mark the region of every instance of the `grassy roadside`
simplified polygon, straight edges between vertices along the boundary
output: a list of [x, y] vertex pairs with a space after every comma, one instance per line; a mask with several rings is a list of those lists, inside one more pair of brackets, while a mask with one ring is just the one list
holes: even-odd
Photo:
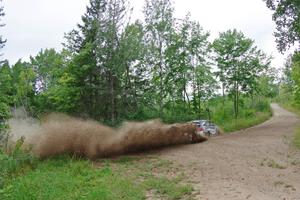
[[109, 200], [120, 199], [137, 200], [144, 199], [148, 196], [161, 199], [180, 199], [190, 197], [193, 190], [191, 185], [182, 183], [185, 174], [178, 174], [178, 169], [172, 163], [152, 157], [141, 158], [139, 157], [122, 157], [115, 160], [102, 160], [95, 162], [64, 156], [41, 161], [30, 157], [26, 154], [15, 156], [8, 156], [0, 152], [0, 160], [1, 164], [0, 173], [0, 199], [6, 200], [37, 199], [45, 200], [62, 199], [94, 199]]
[[[280, 105], [281, 106], [287, 110], [296, 114], [300, 116], [300, 108], [298, 108], [295, 106], [289, 103], [279, 103]], [[294, 145], [299, 149], [300, 149], [300, 126], [296, 129], [295, 134], [293, 141]]]
[[292, 104], [290, 103], [279, 103], [280, 106], [287, 110], [296, 114], [300, 116], [300, 108], [298, 108]]
[[228, 133], [244, 129], [260, 124], [268, 120], [272, 115], [272, 113], [270, 112], [257, 112], [254, 116], [247, 118], [239, 118], [238, 120], [234, 120], [228, 121], [224, 124], [222, 124], [220, 125], [222, 129], [223, 129], [225, 133]]
[[270, 106], [271, 102], [269, 100], [265, 99], [259, 101], [253, 102], [247, 98], [242, 102], [244, 102], [240, 108], [240, 110], [237, 121], [234, 119], [234, 115], [233, 106], [231, 101], [227, 101], [223, 104], [219, 102], [215, 103], [214, 106], [210, 106], [213, 108], [212, 111], [214, 113], [212, 117], [212, 121], [216, 123], [220, 127], [222, 128], [225, 133], [229, 133], [251, 127], [262, 123], [269, 119], [272, 115], [272, 111]]

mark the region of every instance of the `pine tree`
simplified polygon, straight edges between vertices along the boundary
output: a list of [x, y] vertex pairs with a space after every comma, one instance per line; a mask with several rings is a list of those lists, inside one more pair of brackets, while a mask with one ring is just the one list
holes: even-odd
[[126, 70], [123, 59], [121, 61], [121, 38], [126, 26], [128, 13], [129, 9], [127, 0], [91, 0], [86, 12], [82, 18], [82, 24], [78, 25], [78, 30], [74, 30], [66, 36], [67, 41], [66, 48], [74, 56], [71, 69], [77, 76], [75, 79], [80, 90], [80, 105], [79, 112], [86, 113], [90, 116], [99, 119], [109, 119], [114, 123], [119, 116], [118, 106], [120, 101], [121, 85], [120, 81]]
[[[3, 137], [3, 131], [6, 127], [5, 120], [9, 118], [10, 113], [9, 104], [11, 102], [10, 93], [9, 91], [11, 90], [10, 73], [8, 62], [6, 61], [1, 60], [0, 63], [0, 144]], [[5, 45], [6, 41], [0, 34], [0, 49], [2, 49]], [[5, 15], [3, 6], [1, 6], [0, 9], [0, 22], [1, 22], [2, 17]], [[0, 23], [0, 28], [1, 27], [5, 26], [1, 23]], [[0, 54], [1, 57], [4, 54]], [[2, 0], [0, 2], [1, 4]]]

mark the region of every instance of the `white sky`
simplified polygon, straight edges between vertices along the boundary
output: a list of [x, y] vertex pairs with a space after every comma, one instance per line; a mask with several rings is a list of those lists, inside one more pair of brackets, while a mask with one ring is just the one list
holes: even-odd
[[[3, 20], [6, 24], [5, 28], [0, 29], [0, 34], [8, 40], [6, 47], [2, 50], [4, 54], [3, 58], [7, 58], [11, 63], [15, 63], [19, 59], [28, 60], [30, 55], [36, 55], [41, 49], [52, 48], [61, 49], [63, 40], [64, 33], [73, 29], [77, 23], [81, 22], [81, 17], [84, 13], [89, 0], [3, 0], [6, 15]], [[255, 40], [257, 45], [268, 54], [272, 54], [274, 58], [272, 65], [275, 67], [279, 67], [283, 65], [285, 56], [278, 53], [273, 33], [275, 30], [275, 25], [272, 19], [272, 13], [266, 6], [263, 0], [174, 0], [175, 4], [175, 18], [183, 18], [189, 11], [193, 19], [199, 21], [203, 28], [211, 33], [211, 40], [218, 36], [218, 33], [226, 30], [235, 28], [242, 31], [248, 37]], [[141, 12], [144, 2], [143, 0], [131, 0], [131, 4], [135, 7], [134, 14], [134, 18], [144, 18]]]

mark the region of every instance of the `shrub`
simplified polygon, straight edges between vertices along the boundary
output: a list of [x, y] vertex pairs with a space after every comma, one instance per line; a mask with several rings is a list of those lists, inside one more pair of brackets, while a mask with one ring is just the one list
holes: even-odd
[[22, 149], [23, 144], [25, 139], [21, 138], [23, 139], [18, 140], [15, 146], [12, 150], [8, 151], [0, 150], [0, 164], [1, 162], [0, 169], [0, 189], [3, 188], [7, 179], [14, 176], [15, 175], [21, 174], [36, 167], [37, 161], [37, 159], [27, 150]]

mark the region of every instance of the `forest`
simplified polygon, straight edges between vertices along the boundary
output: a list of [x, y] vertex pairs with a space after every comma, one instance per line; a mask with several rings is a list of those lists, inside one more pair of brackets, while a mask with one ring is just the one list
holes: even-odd
[[[6, 119], [10, 118], [12, 109], [22, 107], [31, 116], [39, 118], [46, 113], [60, 112], [84, 118], [91, 118], [103, 123], [114, 126], [125, 120], [143, 120], [159, 118], [166, 122], [183, 122], [199, 118], [210, 118], [222, 125], [226, 123], [240, 118], [251, 117], [255, 118], [258, 111], [262, 112], [262, 108], [268, 110], [268, 103], [266, 99], [275, 97], [278, 92], [278, 73], [270, 65], [272, 58], [256, 46], [255, 41], [247, 37], [241, 32], [235, 29], [220, 33], [218, 38], [211, 42], [209, 31], [204, 30], [198, 22], [191, 20], [190, 13], [183, 19], [174, 19], [174, 6], [171, 0], [146, 0], [143, 11], [144, 19], [134, 21], [130, 19], [132, 10], [128, 0], [109, 1], [105, 0], [91, 0], [82, 19], [75, 28], [64, 35], [63, 49], [59, 51], [52, 49], [43, 49], [37, 55], [31, 56], [29, 61], [20, 60], [12, 65], [2, 56], [2, 62], [0, 70], [0, 118], [4, 127]], [[5, 39], [1, 38], [1, 46], [5, 45]], [[5, 16], [3, 7], [0, 15]]]

